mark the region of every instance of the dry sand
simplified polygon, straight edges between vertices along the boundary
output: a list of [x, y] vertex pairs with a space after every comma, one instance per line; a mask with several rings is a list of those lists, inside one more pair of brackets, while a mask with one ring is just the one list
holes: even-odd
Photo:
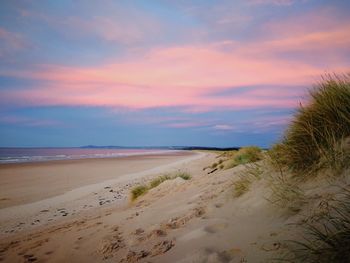
[[[133, 173], [121, 175], [117, 174], [115, 178], [103, 173], [112, 169], [113, 165], [119, 165], [117, 170], [122, 170], [122, 163], [114, 164], [112, 160], [102, 160], [87, 162], [81, 161], [76, 164], [80, 173], [84, 172], [93, 174], [93, 166], [101, 166], [95, 170], [101, 181], [75, 189], [53, 197], [30, 203], [7, 207], [0, 210], [0, 259], [5, 262], [241, 262], [264, 262], [272, 257], [282, 246], [279, 240], [288, 238], [287, 224], [292, 218], [288, 215], [275, 209], [266, 199], [266, 186], [261, 181], [253, 184], [249, 192], [237, 198], [233, 196], [232, 181], [237, 179], [237, 175], [246, 168], [241, 166], [227, 170], [218, 170], [210, 174], [204, 168], [216, 161], [217, 154], [207, 152], [190, 154], [145, 161], [123, 161], [128, 169], [132, 169]], [[132, 185], [147, 182], [158, 175], [181, 170], [190, 173], [193, 177], [186, 181], [180, 178], [164, 182], [134, 202], [130, 202], [128, 196]], [[73, 164], [53, 164], [58, 170]], [[47, 185], [43, 182], [38, 189]], [[12, 196], [9, 189], [8, 196]]]
[[120, 158], [71, 160], [15, 164], [0, 164], [0, 208], [22, 204], [29, 203], [65, 193], [66, 192], [84, 186], [99, 183], [108, 180], [115, 179], [128, 174], [144, 171], [158, 166], [168, 164], [181, 159], [192, 154], [188, 152], [174, 152], [176, 153], [132, 156]]

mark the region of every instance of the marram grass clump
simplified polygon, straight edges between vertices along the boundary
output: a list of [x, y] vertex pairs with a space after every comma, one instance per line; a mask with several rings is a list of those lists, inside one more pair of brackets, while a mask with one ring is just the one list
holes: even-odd
[[254, 181], [262, 179], [261, 178], [262, 173], [263, 175], [263, 171], [260, 165], [258, 165], [253, 163], [251, 164], [246, 164], [246, 168], [239, 174], [238, 175], [239, 179], [234, 182], [233, 183], [234, 193], [234, 197], [238, 197], [249, 191], [251, 186]]
[[184, 180], [190, 180], [192, 178], [190, 174], [186, 172], [180, 172], [174, 175], [176, 176], [172, 179], [174, 179], [178, 177], [182, 178]]
[[157, 187], [159, 185], [163, 182], [167, 180], [169, 180], [172, 178], [168, 175], [162, 175], [164, 176], [160, 176], [154, 179], [150, 182], [149, 187], [150, 189], [153, 188]]
[[244, 147], [240, 149], [234, 154], [231, 160], [230, 159], [227, 165], [226, 164], [226, 169], [229, 169], [241, 164], [245, 164], [255, 162], [260, 160], [264, 158], [263, 157], [262, 151], [259, 147], [255, 146], [247, 146], [249, 147]]
[[143, 195], [148, 191], [148, 187], [144, 185], [140, 185], [135, 187], [131, 190], [131, 198], [132, 200], [136, 200], [139, 196]]
[[344, 170], [350, 166], [350, 75], [342, 76], [327, 76], [310, 91], [308, 103], [304, 106], [300, 106], [285, 134], [283, 141], [270, 152], [277, 166], [282, 166], [286, 167], [293, 172], [295, 176], [302, 177], [306, 177], [311, 174], [315, 174], [322, 169], [327, 169], [331, 171], [335, 174], [339, 174]]
[[141, 185], [134, 187], [131, 191], [131, 200], [133, 201], [137, 199], [139, 197], [147, 193], [149, 190], [158, 186], [165, 181], [175, 179], [179, 177], [183, 179], [184, 180], [189, 180], [192, 178], [190, 174], [186, 172], [180, 172], [182, 171], [172, 174], [170, 174], [162, 175], [157, 177], [150, 181], [151, 182], [147, 185]]
[[298, 185], [293, 178], [288, 178], [283, 174], [277, 174], [269, 177], [270, 183], [270, 188], [271, 192], [269, 197], [266, 199], [270, 202], [275, 206], [279, 208], [285, 209], [292, 214], [295, 214], [300, 212], [304, 204], [306, 204], [306, 200], [305, 195], [301, 188]]
[[344, 187], [342, 194], [332, 201], [327, 203], [327, 212], [318, 218], [317, 221], [300, 223], [300, 226], [303, 231], [303, 239], [300, 241], [289, 241], [289, 253], [287, 253], [282, 257], [281, 261], [286, 262], [297, 262], [320, 263], [346, 263], [350, 262], [350, 195], [349, 184], [346, 189]]

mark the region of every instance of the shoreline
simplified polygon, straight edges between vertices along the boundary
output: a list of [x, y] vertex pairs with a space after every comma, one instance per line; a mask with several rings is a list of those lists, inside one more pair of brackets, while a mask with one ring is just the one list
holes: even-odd
[[134, 158], [141, 157], [154, 156], [158, 156], [177, 155], [175, 154], [183, 155], [186, 153], [190, 153], [193, 151], [185, 150], [169, 150], [162, 152], [140, 153], [127, 155], [115, 156], [93, 157], [72, 158], [70, 159], [55, 159], [41, 160], [37, 160], [18, 162], [0, 162], [0, 169], [3, 167], [9, 166], [39, 164], [53, 163], [72, 162], [78, 161], [101, 160], [107, 160], [111, 159], [113, 160], [117, 159]]

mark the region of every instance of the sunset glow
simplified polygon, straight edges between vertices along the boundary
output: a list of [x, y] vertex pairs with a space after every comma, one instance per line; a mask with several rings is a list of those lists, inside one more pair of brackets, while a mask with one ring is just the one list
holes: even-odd
[[0, 13], [0, 110], [1, 146], [76, 146], [88, 144], [107, 145], [169, 145], [238, 146], [244, 144], [256, 144], [266, 147], [280, 136], [292, 113], [306, 95], [306, 90], [325, 73], [347, 73], [350, 68], [350, 20], [348, 15], [349, 5], [343, 1], [252, 1], [107, 1], [102, 4], [64, 1], [40, 3], [35, 1], [13, 2], [3, 3]]

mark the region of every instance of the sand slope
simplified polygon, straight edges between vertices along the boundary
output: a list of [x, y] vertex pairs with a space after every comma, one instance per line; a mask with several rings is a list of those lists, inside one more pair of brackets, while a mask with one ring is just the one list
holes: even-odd
[[[108, 204], [80, 212], [66, 219], [60, 219], [51, 224], [46, 224], [10, 235], [1, 241], [0, 256], [4, 262], [265, 262], [274, 257], [284, 247], [280, 240], [288, 239], [290, 234], [288, 224], [298, 217], [277, 209], [267, 200], [267, 182], [263, 180], [253, 183], [249, 192], [237, 198], [233, 196], [232, 182], [238, 178], [238, 174], [246, 168], [242, 166], [227, 170], [220, 170], [210, 174], [202, 169], [216, 160], [216, 154], [203, 153], [186, 162], [175, 163], [173, 167], [166, 167], [159, 173], [154, 173], [154, 176], [166, 171], [187, 171], [193, 176], [191, 180], [186, 181], [180, 178], [164, 182], [134, 202], [126, 202], [120, 206]], [[118, 192], [117, 185], [103, 190], [107, 193], [112, 190]], [[149, 181], [151, 177], [144, 177], [144, 181]]]

